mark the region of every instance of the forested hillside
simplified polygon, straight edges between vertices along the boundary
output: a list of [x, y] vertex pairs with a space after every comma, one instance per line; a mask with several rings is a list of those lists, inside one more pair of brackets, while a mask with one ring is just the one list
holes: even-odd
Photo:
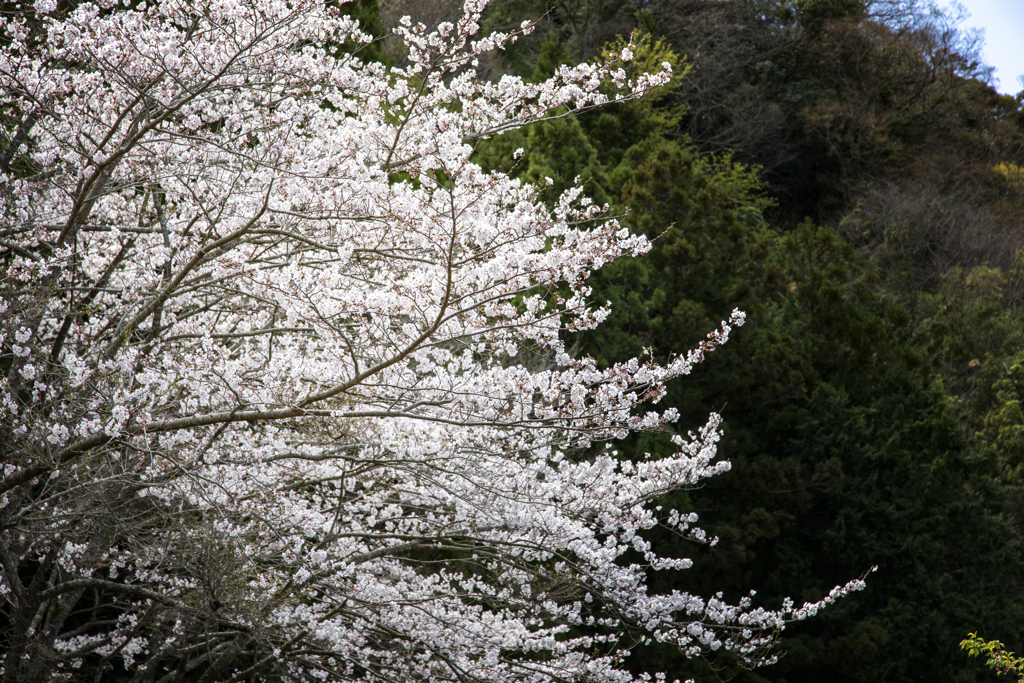
[[[540, 79], [560, 65], [614, 53], [630, 34], [641, 42], [631, 67], [640, 73], [668, 60], [678, 76], [648, 99], [544, 124], [478, 144], [476, 160], [543, 185], [552, 199], [580, 176], [590, 197], [616, 206], [631, 229], [655, 241], [650, 256], [607, 265], [595, 278], [595, 300], [612, 302], [612, 315], [600, 330], [577, 337], [578, 347], [608, 365], [647, 352], [662, 361], [686, 349], [735, 306], [747, 311], [750, 323], [698, 375], [671, 386], [665, 402], [681, 411], [680, 425], [698, 424], [709, 411], [722, 411], [732, 472], [664, 503], [692, 505], [715, 546], [661, 539], [661, 552], [694, 558], [701, 571], [678, 576], [679, 589], [709, 591], [727, 581], [733, 600], [752, 587], [762, 596], [814, 598], [877, 564], [866, 590], [783, 635], [774, 666], [746, 671], [724, 656], [694, 662], [655, 647], [636, 652], [631, 667], [701, 680], [882, 682], [991, 680], [996, 675], [960, 652], [957, 644], [972, 630], [1019, 648], [1024, 630], [1024, 501], [1020, 468], [1024, 454], [1024, 367], [1021, 271], [1024, 261], [1024, 115], [1020, 99], [1001, 95], [989, 85], [977, 35], [960, 29], [957, 17], [919, 0], [665, 0], [627, 3], [596, 0], [493, 2], [485, 16], [490, 28], [505, 29], [542, 14], [541, 29], [487, 65], [493, 78], [509, 72]], [[622, 445], [621, 458], [666, 451], [667, 441], [645, 436]], [[417, 4], [384, 5], [387, 12], [415, 12]], [[517, 147], [526, 154], [514, 167], [508, 160]]]

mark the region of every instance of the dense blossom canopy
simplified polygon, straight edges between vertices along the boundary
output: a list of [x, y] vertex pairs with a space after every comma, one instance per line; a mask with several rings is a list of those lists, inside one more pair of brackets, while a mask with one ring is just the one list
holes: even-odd
[[605, 64], [564, 67], [544, 83], [477, 78], [477, 56], [516, 39], [517, 33], [477, 38], [482, 2], [468, 2], [462, 20], [430, 30], [406, 23], [397, 30], [409, 47], [407, 67], [361, 62], [356, 46], [369, 40], [355, 23], [319, 0], [162, 0], [149, 4], [83, 3], [61, 12], [53, 0], [38, 0], [32, 8], [4, 16], [0, 74], [7, 145], [0, 155], [0, 599], [5, 680], [39, 680], [119, 669], [132, 681], [283, 679], [398, 681], [629, 681], [621, 660], [637, 642], [660, 641], [693, 653], [723, 647], [756, 658], [773, 628], [815, 612], [821, 603], [773, 612], [679, 592], [651, 594], [646, 573], [686, 569], [688, 561], [655, 556], [640, 532], [659, 524], [699, 537], [694, 515], [655, 505], [662, 494], [729, 468], [714, 459], [719, 417], [677, 444], [676, 456], [630, 464], [598, 445], [633, 431], [664, 429], [676, 415], [654, 410], [668, 380], [687, 373], [744, 319], [738, 311], [698, 347], [664, 365], [639, 359], [605, 369], [566, 352], [564, 331], [594, 328], [607, 311], [588, 302], [588, 273], [623, 254], [643, 254], [650, 245], [608, 218], [575, 187], [546, 207], [535, 188], [471, 162], [474, 141], [545, 118], [643, 94], [668, 74], [626, 80], [628, 48]]

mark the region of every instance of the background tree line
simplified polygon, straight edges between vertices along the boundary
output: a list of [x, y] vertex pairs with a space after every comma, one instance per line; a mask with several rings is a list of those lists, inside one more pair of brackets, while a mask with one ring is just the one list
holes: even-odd
[[[746, 672], [724, 657], [695, 663], [656, 648], [636, 654], [634, 666], [702, 680], [732, 677], [739, 681], [977, 681], [995, 676], [957, 650], [969, 630], [1020, 649], [1024, 622], [1024, 506], [1020, 468], [1024, 453], [1021, 270], [1024, 260], [1024, 112], [1021, 100], [993, 90], [977, 36], [958, 28], [960, 17], [921, 0], [662, 0], [624, 3], [607, 0], [508, 0], [488, 8], [488, 28], [507, 29], [529, 16], [543, 15], [542, 29], [487, 65], [493, 77], [508, 72], [543, 79], [559, 64], [594, 58], [631, 34], [643, 36], [636, 69], [669, 60], [680, 76], [649, 99], [535, 127], [479, 145], [477, 159], [536, 182], [549, 177], [552, 198], [580, 175], [593, 199], [620, 207], [630, 228], [656, 240], [650, 257], [615, 263], [598, 273], [596, 299], [612, 301], [612, 316], [599, 333], [578, 339], [581, 348], [608, 364], [649, 351], [661, 360], [686, 348], [734, 306], [747, 310], [752, 324], [710, 360], [707, 373], [671, 387], [668, 401], [689, 425], [712, 409], [726, 418], [725, 456], [734, 471], [684, 496], [719, 542], [709, 548], [661, 538], [663, 552], [692, 556], [702, 569], [682, 579], [728, 581], [736, 593], [754, 585], [762, 595], [812, 598], [877, 563], [867, 590], [784, 635], [777, 666]], [[437, 4], [399, 1], [383, 5], [384, 22], [406, 13], [437, 22], [446, 10]], [[621, 449], [626, 458], [665, 450], [666, 443], [646, 436]], [[527, 156], [512, 168], [509, 152], [521, 146]]]

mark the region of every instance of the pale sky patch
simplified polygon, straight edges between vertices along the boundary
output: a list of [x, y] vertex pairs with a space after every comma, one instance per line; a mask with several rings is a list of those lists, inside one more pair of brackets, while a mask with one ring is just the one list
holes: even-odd
[[984, 56], [987, 63], [995, 68], [995, 85], [999, 91], [1008, 94], [1015, 94], [1024, 89], [1018, 78], [1024, 74], [1024, 0], [957, 0], [971, 14], [962, 27], [984, 29], [985, 41]]

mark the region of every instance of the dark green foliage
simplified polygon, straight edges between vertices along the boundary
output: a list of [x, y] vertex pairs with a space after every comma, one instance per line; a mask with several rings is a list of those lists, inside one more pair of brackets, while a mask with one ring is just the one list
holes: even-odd
[[[611, 264], [596, 275], [597, 299], [612, 301], [612, 318], [592, 342], [594, 356], [605, 362], [636, 356], [646, 346], [654, 345], [657, 353], [665, 355], [682, 350], [699, 339], [734, 308], [750, 303], [753, 282], [759, 276], [750, 269], [767, 254], [768, 229], [754, 208], [737, 206], [709, 171], [708, 163], [692, 150], [671, 142], [649, 140], [630, 149], [611, 178], [630, 214], [627, 220], [631, 227], [654, 241], [657, 246], [649, 258]], [[673, 347], [667, 348], [663, 340], [673, 340]]]
[[[727, 436], [722, 455], [733, 462], [733, 471], [688, 495], [688, 503], [701, 513], [708, 531], [721, 538], [717, 546], [696, 555], [697, 566], [681, 587], [705, 594], [728, 585], [727, 596], [735, 599], [753, 585], [770, 605], [786, 594], [800, 600], [819, 600], [827, 591], [878, 564], [867, 589], [787, 633], [779, 646], [787, 654], [775, 668], [740, 675], [740, 680], [851, 681], [953, 680], [962, 665], [956, 645], [962, 631], [984, 621], [989, 630], [1011, 638], [1023, 615], [1013, 600], [1021, 585], [1021, 548], [1000, 513], [1004, 492], [992, 454], [974, 454], [953, 402], [930, 377], [922, 351], [900, 342], [896, 333], [908, 316], [875, 293], [870, 272], [862, 272], [855, 251], [829, 231], [808, 225], [778, 241], [770, 257], [762, 260], [760, 311], [681, 392], [668, 397], [683, 412], [682, 424], [691, 425], [725, 404]], [[654, 350], [678, 348], [671, 325], [646, 330]], [[665, 301], [690, 293], [684, 279], [659, 279]], [[693, 664], [663, 659], [675, 675], [694, 675]], [[701, 305], [695, 302], [673, 322], [681, 327]]]
[[[633, 668], [703, 681], [968, 681], [994, 680], [992, 673], [966, 660], [957, 645], [972, 630], [1020, 652], [1024, 630], [1024, 369], [1019, 258], [1011, 263], [1024, 233], [1024, 138], [1018, 125], [1020, 98], [1000, 96], [976, 77], [985, 75], [967, 35], [950, 31], [911, 0], [882, 3], [857, 0], [737, 0], [721, 3], [681, 0], [649, 3], [633, 17], [637, 27], [667, 39], [694, 69], [657, 107], [690, 106], [675, 130], [652, 124], [649, 109], [623, 104], [481, 145], [478, 158], [487, 166], [509, 168], [513, 149], [526, 149], [515, 172], [529, 182], [551, 177], [548, 200], [580, 174], [593, 198], [615, 204], [625, 224], [654, 241], [648, 257], [610, 263], [593, 278], [595, 301], [611, 303], [611, 315], [600, 329], [577, 340], [604, 365], [649, 352], [659, 361], [684, 352], [737, 307], [748, 313], [748, 323], [687, 378], [672, 385], [661, 406], [680, 410], [680, 430], [694, 429], [716, 410], [726, 418], [721, 453], [734, 469], [697, 490], [675, 493], [662, 504], [699, 512], [702, 527], [720, 539], [713, 548], [652, 533], [660, 552], [696, 560], [690, 572], [651, 575], [653, 590], [679, 589], [707, 595], [722, 589], [734, 601], [754, 587], [764, 604], [776, 607], [784, 596], [813, 601], [877, 564], [866, 589], [783, 633], [779, 664], [749, 672], [727, 657], [685, 661], [669, 649], [653, 646], [636, 651]], [[535, 44], [528, 75], [585, 56], [571, 25], [561, 22]], [[652, 435], [617, 445], [625, 458], [667, 452], [668, 438]], [[761, 163], [772, 196], [762, 195], [756, 171], [735, 161]], [[590, 17], [590, 34], [610, 34]], [[622, 25], [623, 13], [613, 12], [608, 25]]]
[[608, 199], [604, 189], [607, 185], [602, 165], [597, 161], [597, 151], [589, 141], [577, 119], [567, 118], [544, 122], [530, 128], [526, 137], [527, 161], [525, 176], [528, 180], [545, 186], [541, 196], [548, 202], [554, 202], [563, 192], [576, 184], [576, 177], [585, 184], [587, 193], [598, 204], [607, 203]]
[[[559, 118], [534, 125], [527, 131], [515, 131], [478, 144], [475, 161], [486, 169], [499, 169], [541, 187], [541, 198], [551, 204], [566, 190], [574, 186], [577, 177], [585, 184], [587, 195], [600, 205], [609, 201], [605, 189], [608, 185], [603, 164], [598, 161], [597, 152], [585, 133], [578, 118]], [[517, 149], [524, 150], [523, 156], [517, 160], [513, 157]]]
[[[651, 139], [631, 148], [607, 178], [619, 191], [630, 227], [651, 237], [656, 247], [646, 258], [620, 261], [603, 269], [594, 279], [596, 300], [612, 302], [612, 315], [598, 333], [582, 338], [583, 348], [607, 364], [651, 350], [658, 359], [686, 350], [735, 306], [748, 311], [750, 322], [691, 377], [672, 386], [664, 403], [679, 409], [686, 428], [702, 423], [709, 411], [723, 410], [727, 427], [722, 452], [734, 465], [731, 473], [664, 504], [696, 509], [720, 543], [702, 551], [673, 538], [660, 538], [662, 552], [690, 554], [698, 565], [674, 587], [705, 594], [725, 587], [733, 600], [754, 586], [770, 606], [786, 595], [811, 601], [878, 564], [866, 590], [787, 633], [780, 646], [787, 655], [773, 668], [745, 673], [724, 659], [714, 663], [744, 680], [816, 681], [821, 680], [885, 681], [957, 679], [962, 660], [956, 645], [964, 632], [984, 621], [989, 631], [1010, 639], [1024, 617], [1014, 599], [1022, 584], [1022, 552], [1009, 521], [1002, 516], [1007, 491], [996, 455], [976, 449], [954, 402], [933, 378], [929, 349], [912, 343], [911, 315], [879, 290], [881, 284], [854, 247], [827, 229], [808, 223], [780, 237], [765, 224], [741, 167], [716, 165], [677, 143]], [[709, 679], [710, 671], [658, 649], [637, 653], [637, 667], [668, 668], [671, 676]], [[650, 438], [623, 446], [628, 453], [661, 452], [666, 442]], [[980, 670], [960, 679], [979, 681]]]
[[[365, 62], [374, 61], [391, 66], [394, 62], [392, 56], [384, 49], [383, 40], [386, 30], [381, 16], [379, 0], [353, 0], [340, 6], [340, 10], [345, 14], [358, 20], [362, 31], [373, 36], [374, 41], [366, 45], [360, 46], [357, 53], [358, 57]], [[345, 46], [346, 51], [352, 51], [356, 46]]]

